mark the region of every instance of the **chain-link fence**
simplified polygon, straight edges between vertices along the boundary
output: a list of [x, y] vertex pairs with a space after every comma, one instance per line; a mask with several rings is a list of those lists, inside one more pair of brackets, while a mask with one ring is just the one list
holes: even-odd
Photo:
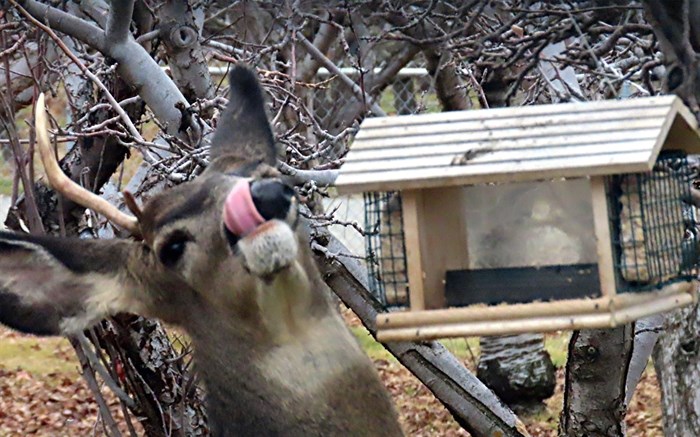
[[[332, 225], [329, 230], [346, 245], [351, 255], [363, 258], [368, 264], [369, 279], [371, 290], [386, 306], [402, 306], [408, 304], [406, 271], [403, 244], [403, 228], [400, 211], [400, 198], [397, 193], [380, 193], [364, 199], [362, 195], [343, 196], [324, 200], [326, 212], [335, 210], [334, 216], [342, 225]], [[397, 75], [396, 79], [382, 94], [379, 99], [380, 106], [389, 115], [404, 115], [438, 111], [437, 99], [429, 75], [424, 68], [407, 68]], [[329, 73], [321, 70], [318, 80], [326, 80], [324, 89], [315, 90], [311, 96], [309, 104], [322, 127], [330, 126], [352, 98], [352, 91]], [[343, 69], [350, 77], [356, 76], [357, 70]], [[352, 226], [347, 223], [356, 223], [360, 229], [365, 229], [365, 236]], [[382, 238], [387, 232], [395, 238], [390, 241]]]
[[[352, 226], [331, 226], [331, 232], [344, 243], [352, 255], [363, 257], [367, 263], [371, 291], [387, 306], [400, 306], [408, 304], [405, 256], [403, 245], [403, 228], [400, 209], [400, 196], [396, 193], [367, 194], [363, 200], [362, 196], [351, 196], [328, 199], [325, 205], [328, 212], [336, 207], [335, 218], [345, 223], [354, 222], [366, 231], [364, 236]], [[390, 115], [406, 115], [434, 111], [437, 107], [437, 100], [426, 70], [421, 68], [410, 68], [402, 71], [380, 97], [379, 102], [383, 110]], [[329, 126], [351, 98], [349, 89], [338, 80], [325, 77], [328, 72], [322, 72], [321, 77], [328, 80], [326, 88], [313, 93], [311, 104], [314, 112], [322, 126]], [[386, 239], [387, 234], [396, 237]]]
[[[388, 115], [404, 115], [435, 111], [437, 107], [437, 101], [430, 77], [425, 68], [407, 68], [400, 71], [390, 86], [386, 88], [379, 98], [379, 104]], [[324, 82], [324, 86], [315, 90], [310, 96], [309, 106], [322, 126], [331, 126], [334, 121], [348, 102], [353, 100], [352, 91], [336, 77], [326, 70], [320, 69], [318, 79]], [[356, 69], [346, 68], [343, 72], [357, 81], [359, 73]]]

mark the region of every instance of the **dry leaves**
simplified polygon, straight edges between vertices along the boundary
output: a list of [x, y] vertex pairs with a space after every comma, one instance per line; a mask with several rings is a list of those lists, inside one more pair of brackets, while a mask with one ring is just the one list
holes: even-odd
[[[43, 374], [31, 373], [25, 370], [3, 368], [0, 360], [0, 436], [18, 436], [22, 435], [61, 436], [104, 435], [101, 422], [97, 422], [97, 406], [83, 379], [73, 371], [61, 371]], [[437, 437], [469, 436], [467, 432], [461, 429], [446, 410], [418, 380], [400, 364], [392, 360], [376, 359], [375, 364], [400, 413], [400, 421], [408, 436]], [[662, 435], [659, 404], [659, 385], [653, 372], [647, 372], [643, 377], [630, 407], [630, 412], [627, 417], [628, 435], [632, 437], [648, 437]], [[535, 415], [522, 417], [533, 437], [555, 436], [562, 397], [563, 372], [560, 368], [557, 375], [558, 383], [556, 393], [547, 403], [543, 410]], [[40, 353], [48, 353], [37, 349], [53, 348], [51, 354], [77, 368], [77, 363], [70, 348], [64, 345], [56, 346], [56, 342], [38, 340], [38, 344], [33, 343], [25, 350]], [[105, 391], [105, 395], [124, 434], [128, 435], [122, 415], [115, 397]], [[23, 342], [28, 338], [18, 334], [0, 330], [0, 342]], [[27, 352], [27, 361], [35, 354]]]
[[[21, 368], [11, 369], [0, 367], [0, 436], [67, 436], [100, 435], [104, 435], [101, 424], [98, 420], [98, 409], [93, 396], [85, 382], [75, 370], [35, 374]], [[27, 367], [34, 367], [38, 364], [30, 362], [50, 354], [53, 360], [65, 361], [67, 368], [78, 369], [78, 363], [69, 345], [65, 342], [58, 343], [53, 339], [42, 339], [24, 336], [10, 331], [0, 330], [0, 342], [7, 344], [27, 343], [27, 354]], [[115, 397], [105, 389], [103, 394], [123, 432], [127, 431], [122, 413]]]

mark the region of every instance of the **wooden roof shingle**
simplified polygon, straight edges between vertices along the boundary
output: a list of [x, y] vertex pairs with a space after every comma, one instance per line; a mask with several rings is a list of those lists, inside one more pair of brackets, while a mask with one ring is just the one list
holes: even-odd
[[342, 166], [336, 184], [339, 192], [387, 191], [496, 182], [510, 182], [642, 172], [651, 170], [662, 148], [684, 150], [689, 153], [700, 153], [700, 139], [695, 118], [678, 97], [669, 95], [644, 98], [463, 111], [365, 119]]

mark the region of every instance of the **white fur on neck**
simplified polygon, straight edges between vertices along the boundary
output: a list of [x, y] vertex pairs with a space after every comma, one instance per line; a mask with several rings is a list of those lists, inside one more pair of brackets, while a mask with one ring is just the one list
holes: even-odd
[[334, 382], [342, 378], [344, 374], [362, 362], [365, 358], [356, 341], [343, 325], [338, 316], [334, 314], [321, 319], [312, 321], [307, 319], [303, 331], [287, 341], [277, 345], [260, 360], [259, 369], [265, 378], [272, 383], [290, 391], [298, 397], [315, 397], [320, 395], [323, 390], [332, 390]]

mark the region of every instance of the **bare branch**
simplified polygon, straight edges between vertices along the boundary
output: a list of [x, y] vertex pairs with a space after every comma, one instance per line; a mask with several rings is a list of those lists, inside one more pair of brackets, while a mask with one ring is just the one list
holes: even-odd
[[114, 45], [126, 42], [130, 34], [129, 30], [133, 13], [134, 5], [134, 0], [111, 0], [111, 7], [107, 23], [106, 38], [106, 43], [110, 45]]
[[167, 0], [160, 4], [158, 11], [159, 23], [158, 31], [168, 54], [168, 63], [175, 82], [189, 100], [213, 98], [214, 89], [205, 56], [199, 41], [199, 29], [191, 6], [180, 0]]
[[81, 365], [82, 374], [86, 381], [90, 389], [94, 395], [100, 411], [100, 416], [104, 419], [105, 431], [108, 437], [120, 437], [121, 434], [117, 425], [101, 392], [94, 374], [94, 372], [80, 344], [77, 340], [72, 339], [71, 343], [75, 351]]
[[40, 22], [29, 14], [26, 10], [17, 4], [14, 0], [10, 0], [18, 9], [24, 15], [35, 25], [47, 33], [72, 61], [79, 67], [82, 72], [100, 88], [129, 131], [129, 133], [137, 139], [143, 141], [143, 139], [131, 120], [124, 110], [101, 80], [86, 67], [72, 52], [55, 33], [52, 29]]
[[[168, 133], [174, 135], [182, 135], [181, 129], [183, 113], [177, 106], [188, 108], [189, 104], [179, 89], [144, 48], [133, 40], [130, 35], [123, 43], [111, 45], [106, 43], [106, 38], [102, 30], [55, 8], [40, 3], [35, 0], [8, 0], [27, 16], [32, 15], [30, 19], [33, 23], [49, 33], [55, 35], [51, 29], [38, 20], [48, 18], [49, 25], [57, 30], [77, 38], [118, 62], [118, 71], [122, 78], [135, 88], [156, 116], [165, 126]], [[117, 104], [115, 110], [119, 112]]]
[[368, 88], [372, 94], [383, 89], [396, 79], [400, 72], [420, 51], [419, 47], [406, 42], [403, 46], [392, 52], [387, 64], [381, 70], [379, 73], [373, 74], [367, 79]]
[[[34, 90], [35, 82], [32, 73], [42, 62], [53, 62], [58, 58], [59, 52], [53, 44], [46, 45], [44, 53], [42, 53], [42, 48], [35, 41], [29, 41], [22, 47], [29, 55], [12, 59], [0, 57], [8, 60], [8, 73], [6, 76], [4, 62], [0, 64], [0, 92], [8, 88], [12, 95], [11, 106], [16, 111], [31, 104], [34, 99]], [[47, 83], [52, 83], [58, 78], [58, 74], [50, 70], [43, 78]]]
[[[314, 38], [313, 45], [322, 53], [326, 53], [339, 34], [340, 30], [339, 26], [334, 23], [325, 22], [320, 25], [319, 29]], [[318, 58], [308, 54], [298, 67], [297, 72], [297, 80], [303, 82], [310, 82], [313, 78], [321, 64]]]
[[[301, 34], [297, 34], [298, 39], [309, 53], [309, 54], [315, 58], [325, 67], [334, 74], [335, 74], [350, 88], [360, 101], [372, 102], [374, 100], [368, 95], [350, 78], [345, 74], [329, 59], [322, 53], [310, 42]], [[378, 116], [386, 116], [386, 114], [376, 102], [373, 102], [370, 106], [373, 113]]]
[[135, 402], [117, 384], [105, 368], [101, 361], [99, 360], [84, 333], [75, 334], [75, 338], [82, 347], [85, 355], [91, 366], [102, 378], [105, 383], [116, 396], [125, 403], [128, 407], [132, 409], [136, 407]]
[[28, 14], [42, 20], [46, 20], [49, 26], [53, 27], [84, 42], [94, 48], [104, 53], [109, 49], [103, 30], [83, 20], [72, 15], [50, 6], [39, 2], [35, 0], [22, 0], [18, 2], [14, 0], [8, 0], [17, 7], [21, 4]]
[[339, 172], [338, 170], [305, 170], [297, 169], [283, 162], [279, 162], [278, 167], [284, 175], [288, 176], [287, 181], [294, 185], [302, 185], [308, 182], [313, 182], [320, 185], [330, 186], [334, 184], [338, 176]]

